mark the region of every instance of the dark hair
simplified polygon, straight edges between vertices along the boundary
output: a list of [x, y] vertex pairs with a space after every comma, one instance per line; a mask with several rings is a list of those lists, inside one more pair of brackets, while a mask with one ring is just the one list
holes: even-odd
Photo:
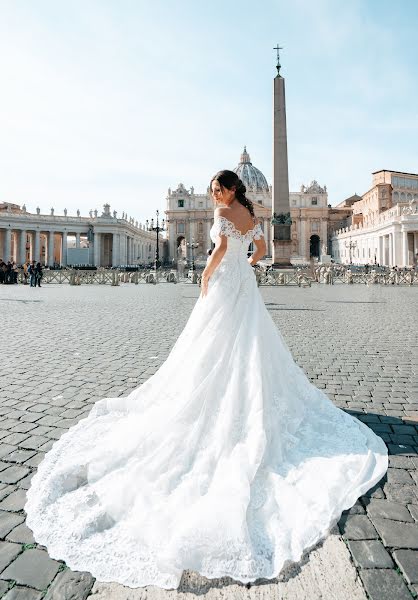
[[246, 187], [242, 181], [234, 171], [226, 170], [221, 170], [213, 176], [210, 182], [210, 190], [212, 193], [212, 182], [216, 180], [222, 188], [230, 190], [235, 186], [235, 197], [243, 206], [247, 208], [252, 216], [255, 217], [254, 209], [252, 201], [245, 196], [246, 191]]

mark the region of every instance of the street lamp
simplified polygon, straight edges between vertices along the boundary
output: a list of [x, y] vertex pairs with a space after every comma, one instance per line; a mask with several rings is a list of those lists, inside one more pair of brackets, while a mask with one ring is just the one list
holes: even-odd
[[349, 262], [351, 265], [352, 261], [352, 258], [351, 253], [353, 249], [357, 247], [357, 242], [352, 242], [350, 236], [349, 241], [350, 242], [345, 242], [345, 247], [349, 249]]
[[187, 242], [186, 245], [191, 251], [191, 266], [190, 268], [193, 272], [195, 269], [194, 258], [194, 254], [193, 250], [198, 248], [199, 244], [194, 242], [194, 238], [193, 237], [191, 242]]
[[154, 267], [156, 271], [161, 265], [159, 257], [159, 232], [166, 231], [164, 218], [162, 221], [162, 226], [159, 225], [159, 212], [160, 211], [156, 210], [156, 224], [154, 227], [154, 219], [152, 218], [150, 223], [146, 219], [146, 229], [149, 231], [155, 231], [157, 235], [156, 238], [156, 246]]

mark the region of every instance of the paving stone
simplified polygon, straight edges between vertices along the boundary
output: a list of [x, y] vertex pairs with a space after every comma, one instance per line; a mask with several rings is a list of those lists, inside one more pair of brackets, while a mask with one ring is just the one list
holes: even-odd
[[396, 571], [387, 569], [362, 569], [360, 572], [360, 576], [370, 600], [411, 600], [411, 595], [401, 576]]
[[33, 467], [36, 468], [42, 461], [45, 455], [45, 453], [41, 452], [37, 452], [34, 456], [25, 462], [25, 466]]
[[34, 471], [32, 472], [31, 472], [24, 478], [17, 483], [18, 486], [26, 490], [28, 490], [30, 486], [31, 481], [35, 473]]
[[94, 582], [94, 579], [90, 573], [73, 571], [69, 569], [66, 569], [58, 574], [49, 588], [44, 600], [85, 600], [89, 595]]
[[401, 503], [405, 505], [409, 503], [413, 504], [418, 503], [417, 489], [416, 485], [412, 485], [392, 484], [386, 483], [384, 486], [384, 492], [387, 498], [392, 501]]
[[347, 540], [358, 540], [377, 539], [378, 535], [374, 527], [369, 518], [365, 515], [343, 515], [339, 522], [339, 525], [341, 533]]
[[414, 462], [413, 462], [412, 458], [409, 457], [396, 455], [397, 456], [389, 456], [389, 467], [393, 467], [401, 469], [411, 469], [415, 468]]
[[416, 434], [416, 429], [411, 425], [393, 425], [393, 429], [395, 433], [400, 434], [405, 434], [412, 435]]
[[364, 568], [393, 568], [394, 564], [389, 554], [384, 547], [381, 541], [377, 540], [362, 540], [358, 541], [354, 540], [349, 540], [348, 545], [357, 566]]
[[32, 531], [29, 528], [25, 523], [22, 523], [16, 527], [6, 536], [6, 540], [22, 544], [31, 544], [35, 542]]
[[17, 449], [19, 450], [16, 450], [6, 457], [5, 457], [7, 461], [21, 464], [28, 460], [37, 454], [36, 453], [36, 452], [32, 450], [31, 451], [27, 450]]
[[17, 449], [17, 447], [13, 445], [10, 444], [0, 443], [0, 459], [2, 459], [6, 456], [10, 454], [12, 452]]
[[16, 489], [16, 486], [12, 485], [4, 484], [0, 484], [0, 486], [2, 486], [0, 490], [0, 501], [4, 499], [5, 498]]
[[0, 579], [0, 597], [3, 598], [3, 594], [5, 594], [9, 587], [8, 582], [2, 581]]
[[0, 573], [12, 562], [21, 551], [22, 549], [21, 545], [7, 542], [0, 541]]
[[387, 480], [389, 484], [393, 483], [406, 484], [412, 484], [414, 483], [412, 478], [408, 471], [404, 469], [394, 468], [389, 468], [387, 474]]
[[358, 501], [351, 507], [351, 508], [343, 512], [343, 514], [351, 514], [349, 515], [358, 514], [365, 514], [365, 509], [358, 499]]
[[4, 500], [0, 502], [0, 509], [3, 510], [17, 512], [22, 510], [26, 502], [26, 490], [22, 489], [18, 489], [7, 496]]
[[418, 549], [418, 523], [404, 523], [387, 519], [378, 518], [374, 518], [373, 522], [385, 545], [390, 547], [403, 548]]
[[31, 471], [27, 467], [21, 466], [11, 466], [0, 473], [0, 481], [4, 483], [10, 484], [14, 484], [27, 475]]
[[396, 561], [400, 567], [405, 577], [410, 584], [418, 584], [418, 551], [414, 550], [401, 550], [395, 550], [393, 554]]
[[413, 446], [409, 445], [397, 445], [389, 442], [388, 447], [389, 453], [393, 455], [399, 455], [410, 456], [415, 454], [416, 452]]
[[11, 433], [3, 439], [3, 442], [17, 446], [28, 437], [28, 434], [24, 433], [14, 432], [15, 433]]
[[58, 562], [48, 557], [47, 552], [37, 549], [28, 549], [18, 556], [0, 575], [0, 579], [10, 579], [14, 580], [21, 585], [27, 585], [41, 591], [46, 589], [57, 573], [60, 565]]
[[378, 518], [382, 518], [406, 522], [413, 522], [414, 520], [405, 505], [387, 500], [375, 499], [371, 499], [367, 506], [367, 512], [371, 519]]
[[19, 514], [4, 511], [0, 510], [0, 539], [4, 538], [12, 529], [24, 521], [24, 516]]
[[26, 433], [37, 427], [37, 425], [32, 423], [24, 422], [22, 422], [12, 428], [11, 431], [16, 432], [22, 433]]
[[19, 586], [15, 586], [4, 596], [3, 600], [41, 600], [42, 596], [42, 593], [26, 587]]
[[29, 436], [25, 441], [20, 444], [21, 447], [27, 449], [31, 449], [35, 450], [37, 449], [45, 443], [49, 441], [45, 436]]

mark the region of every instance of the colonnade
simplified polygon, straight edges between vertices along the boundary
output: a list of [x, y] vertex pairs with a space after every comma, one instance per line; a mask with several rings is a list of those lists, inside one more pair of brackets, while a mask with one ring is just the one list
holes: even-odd
[[148, 235], [146, 239], [142, 239], [138, 236], [131, 236], [124, 232], [92, 231], [74, 231], [68, 230], [62, 231], [34, 229], [21, 229], [13, 227], [4, 227], [0, 227], [0, 259], [6, 262], [10, 261], [22, 264], [27, 261], [41, 262], [45, 266], [52, 266], [56, 265], [67, 266], [69, 257], [68, 236], [75, 237], [75, 248], [80, 250], [82, 236], [84, 239], [88, 258], [83, 262], [97, 266], [115, 266], [142, 263], [150, 264], [154, 261], [156, 245], [155, 234]]
[[[339, 262], [349, 263], [351, 258], [351, 262], [355, 264], [376, 263], [390, 267], [395, 266], [402, 267], [415, 266], [418, 262], [418, 231], [409, 231], [404, 229], [389, 231], [387, 233], [364, 236], [364, 233], [359, 235], [352, 235], [336, 236], [333, 241], [333, 250], [334, 258]], [[352, 244], [351, 249], [348, 244]]]

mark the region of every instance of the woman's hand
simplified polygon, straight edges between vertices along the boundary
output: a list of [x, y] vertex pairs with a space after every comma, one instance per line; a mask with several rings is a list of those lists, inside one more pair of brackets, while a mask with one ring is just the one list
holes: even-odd
[[209, 277], [207, 273], [205, 273], [205, 270], [204, 270], [201, 277], [201, 293], [202, 297], [206, 296], [208, 292], [208, 287]]

